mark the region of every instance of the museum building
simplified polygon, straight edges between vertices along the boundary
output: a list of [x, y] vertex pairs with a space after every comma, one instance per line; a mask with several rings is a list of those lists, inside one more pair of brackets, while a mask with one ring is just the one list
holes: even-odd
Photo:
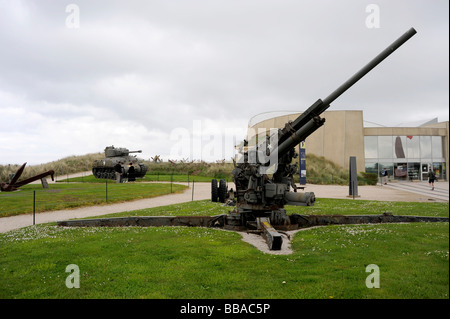
[[[324, 157], [345, 168], [349, 167], [349, 156], [355, 156], [357, 161], [357, 170], [380, 174], [382, 170], [387, 169], [392, 180], [427, 181], [430, 169], [434, 170], [437, 178], [448, 181], [449, 138], [449, 122], [438, 122], [437, 118], [421, 123], [388, 127], [363, 121], [363, 111], [326, 111], [320, 116], [326, 119], [325, 124], [307, 138], [305, 142], [306, 152]], [[248, 138], [262, 129], [281, 128], [290, 120], [294, 120], [302, 113], [287, 114], [267, 118], [267, 112], [261, 121], [261, 116], [256, 116], [250, 121]]]

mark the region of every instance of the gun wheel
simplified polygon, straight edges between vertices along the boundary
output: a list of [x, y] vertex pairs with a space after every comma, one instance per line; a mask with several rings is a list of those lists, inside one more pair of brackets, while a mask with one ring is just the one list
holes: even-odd
[[222, 179], [221, 179], [219, 183], [219, 187], [218, 192], [219, 202], [224, 203], [226, 203], [225, 202], [227, 195], [227, 188], [226, 181]]
[[218, 184], [216, 179], [213, 179], [211, 183], [211, 201], [213, 202], [217, 202], [218, 200], [219, 195], [218, 190]]

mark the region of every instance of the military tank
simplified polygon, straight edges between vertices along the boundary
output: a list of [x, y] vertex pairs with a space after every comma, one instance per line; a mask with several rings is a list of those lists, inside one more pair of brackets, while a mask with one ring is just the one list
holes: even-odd
[[141, 150], [135, 151], [130, 151], [126, 148], [110, 146], [107, 146], [104, 151], [105, 153], [105, 158], [98, 160], [94, 161], [92, 170], [93, 174], [96, 178], [103, 179], [109, 179], [114, 180], [116, 179], [114, 167], [118, 162], [122, 167], [123, 174], [127, 174], [130, 164], [134, 167], [135, 171], [135, 178], [141, 178], [145, 176], [147, 170], [146, 166], [142, 164], [142, 161], [135, 156], [130, 156], [129, 153], [141, 153]]

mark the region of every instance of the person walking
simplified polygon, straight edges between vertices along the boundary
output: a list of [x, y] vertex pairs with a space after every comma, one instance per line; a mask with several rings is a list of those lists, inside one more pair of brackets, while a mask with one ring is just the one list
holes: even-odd
[[130, 182], [134, 182], [135, 180], [135, 169], [131, 162], [129, 165], [128, 174], [128, 181]]
[[382, 183], [384, 183], [384, 185], [387, 185], [387, 182], [389, 174], [386, 168], [385, 167], [382, 173]]
[[436, 176], [433, 170], [430, 170], [429, 173], [429, 181], [428, 179], [430, 187], [432, 187], [431, 190], [434, 190], [434, 183], [436, 179]]
[[114, 169], [116, 177], [116, 183], [121, 183], [122, 181], [122, 168], [121, 164], [123, 163], [119, 162], [114, 166]]

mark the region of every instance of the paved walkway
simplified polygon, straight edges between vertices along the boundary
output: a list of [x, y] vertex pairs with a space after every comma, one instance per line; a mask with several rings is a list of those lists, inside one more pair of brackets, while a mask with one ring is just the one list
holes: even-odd
[[[68, 219], [91, 217], [114, 213], [137, 210], [148, 208], [163, 206], [191, 201], [192, 199], [199, 200], [210, 198], [210, 183], [195, 183], [194, 190], [194, 195], [192, 189], [192, 183], [190, 183], [190, 188], [181, 193], [171, 194], [145, 199], [113, 204], [84, 207], [73, 209], [60, 210], [48, 212], [37, 213], [35, 216], [35, 223], [38, 224], [58, 221]], [[20, 215], [0, 218], [0, 233], [19, 228], [29, 226], [33, 224], [33, 218], [31, 214]], [[179, 183], [183, 185], [188, 183]]]
[[449, 182], [435, 182], [433, 191], [428, 183], [429, 182], [398, 182], [396, 183], [388, 183], [388, 185], [383, 185], [386, 187], [398, 190], [401, 190], [413, 193], [418, 195], [418, 197], [424, 197], [430, 200], [443, 201], [449, 201]]
[[[210, 199], [210, 183], [196, 183], [192, 192], [192, 182], [191, 187], [182, 193], [165, 195], [153, 198], [139, 200], [115, 204], [94, 206], [81, 208], [55, 211], [36, 214], [35, 219], [36, 224], [52, 222], [68, 219], [100, 216], [102, 215], [168, 205], [192, 201], [192, 194], [194, 200]], [[448, 182], [441, 182], [435, 183], [435, 190], [431, 191], [427, 183], [413, 182], [408, 183], [394, 183], [382, 186], [358, 186], [358, 192], [359, 196], [355, 200], [405, 201], [414, 202], [428, 202], [432, 201], [449, 202], [449, 186]], [[316, 198], [338, 198], [349, 199], [349, 186], [329, 185], [316, 185], [306, 184], [305, 191], [315, 193]], [[31, 214], [0, 218], [0, 233], [32, 225], [33, 219]], [[234, 188], [234, 183], [229, 183], [228, 188]]]

